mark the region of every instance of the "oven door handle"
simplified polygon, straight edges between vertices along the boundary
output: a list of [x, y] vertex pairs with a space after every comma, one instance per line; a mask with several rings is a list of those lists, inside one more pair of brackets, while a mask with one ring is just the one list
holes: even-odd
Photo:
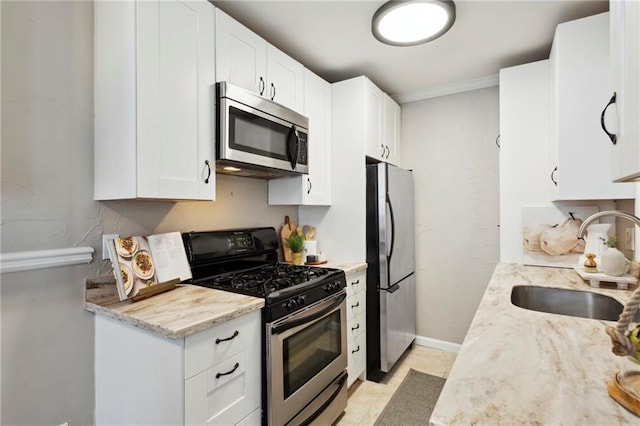
[[343, 293], [336, 298], [328, 307], [324, 308], [319, 311], [314, 312], [308, 315], [304, 315], [300, 317], [296, 317], [286, 320], [272, 328], [272, 335], [276, 335], [302, 324], [309, 322], [322, 317], [334, 310], [337, 307], [346, 299], [346, 293]]

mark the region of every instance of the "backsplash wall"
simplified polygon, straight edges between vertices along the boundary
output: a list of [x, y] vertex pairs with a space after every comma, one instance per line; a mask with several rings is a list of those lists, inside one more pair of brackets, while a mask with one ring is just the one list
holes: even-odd
[[96, 202], [93, 198], [93, 3], [88, 1], [48, 2], [23, 2], [1, 1], [0, 6], [2, 51], [2, 133], [1, 180], [2, 202], [1, 235], [2, 253], [89, 246], [96, 250], [91, 264], [2, 274], [0, 291], [1, 365], [2, 370], [0, 424], [27, 425], [62, 424], [84, 425], [93, 424], [93, 390], [94, 328], [93, 315], [83, 309], [85, 279], [111, 273], [110, 262], [102, 260], [102, 233], [147, 235], [152, 233], [264, 226], [280, 227], [286, 214], [297, 221], [297, 207], [267, 206], [267, 181], [224, 176], [217, 176], [217, 202], [112, 201]]

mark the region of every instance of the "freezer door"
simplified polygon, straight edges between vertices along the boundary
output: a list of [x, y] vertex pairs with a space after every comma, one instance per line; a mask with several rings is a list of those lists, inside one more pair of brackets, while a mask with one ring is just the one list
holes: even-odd
[[380, 343], [380, 366], [382, 371], [388, 372], [399, 358], [415, 339], [416, 331], [416, 304], [415, 275], [412, 274], [387, 290], [379, 289], [380, 305], [381, 336]]
[[389, 165], [385, 165], [386, 173], [385, 216], [385, 222], [387, 239], [385, 251], [388, 262], [389, 286], [393, 285], [415, 271], [414, 239], [414, 185], [412, 172]]

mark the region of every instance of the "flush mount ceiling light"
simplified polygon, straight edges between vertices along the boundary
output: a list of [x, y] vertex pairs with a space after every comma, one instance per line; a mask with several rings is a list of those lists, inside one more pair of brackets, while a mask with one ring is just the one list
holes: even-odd
[[372, 33], [380, 41], [386, 44], [397, 46], [411, 46], [421, 44], [437, 38], [450, 29], [455, 19], [455, 6], [452, 0], [399, 0], [387, 2], [378, 9], [372, 18]]

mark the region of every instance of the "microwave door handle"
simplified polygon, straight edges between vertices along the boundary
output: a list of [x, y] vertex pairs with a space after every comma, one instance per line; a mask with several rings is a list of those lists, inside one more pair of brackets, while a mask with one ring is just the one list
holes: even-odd
[[287, 153], [288, 157], [292, 170], [295, 170], [300, 149], [300, 138], [297, 130], [295, 125], [291, 126], [287, 139]]

